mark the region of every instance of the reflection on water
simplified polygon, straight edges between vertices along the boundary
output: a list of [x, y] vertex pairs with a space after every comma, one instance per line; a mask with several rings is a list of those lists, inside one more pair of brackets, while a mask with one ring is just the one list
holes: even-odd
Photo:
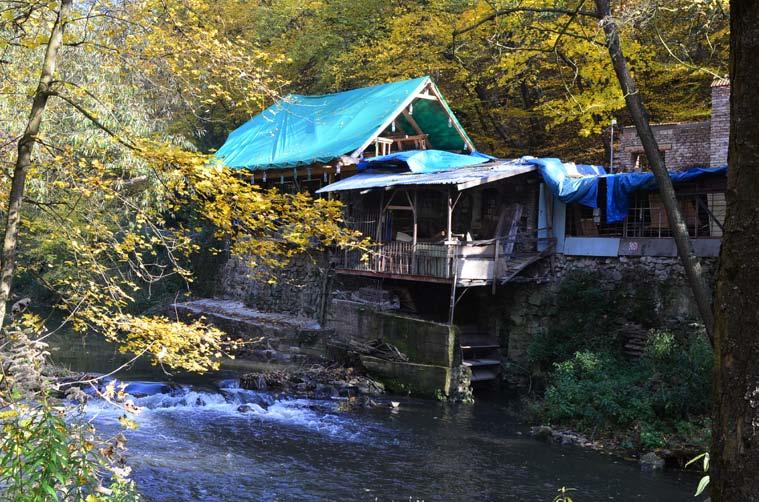
[[[155, 384], [168, 378], [149, 365], [140, 365], [121, 377], [134, 382], [127, 390], [144, 410], [137, 418], [140, 428], [127, 433], [130, 459], [139, 489], [151, 501], [329, 500], [501, 500], [550, 501], [562, 485], [577, 488], [577, 501], [640, 500], [692, 501], [693, 477], [675, 473], [642, 473], [637, 465], [585, 450], [545, 444], [526, 437], [524, 428], [511, 419], [500, 402], [480, 402], [473, 406], [446, 406], [432, 401], [404, 400], [396, 412], [388, 405], [352, 413], [339, 413], [335, 401], [308, 400], [239, 389], [234, 379], [207, 378], [193, 382]], [[94, 343], [73, 350], [54, 351], [73, 368], [105, 371], [124, 359], [101, 343], [97, 356]], [[87, 409], [99, 429], [106, 433], [115, 431], [118, 412], [93, 399]]]

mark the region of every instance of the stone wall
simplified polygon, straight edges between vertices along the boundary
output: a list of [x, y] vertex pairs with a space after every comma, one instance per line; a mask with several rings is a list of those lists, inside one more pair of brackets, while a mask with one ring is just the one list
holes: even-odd
[[[677, 257], [624, 257], [604, 258], [555, 255], [551, 261], [546, 260], [533, 271], [538, 280], [509, 286], [498, 292], [482, 315], [493, 316], [500, 315], [500, 339], [507, 359], [524, 368], [528, 365], [528, 349], [534, 337], [550, 328], [557, 315], [562, 315], [555, 310], [557, 290], [562, 280], [572, 273], [581, 272], [591, 273], [599, 278], [601, 288], [606, 291], [628, 293], [630, 303], [637, 301], [636, 296], [642, 293], [647, 297], [647, 304], [639, 306], [648, 309], [650, 304], [652, 324], [661, 326], [699, 320], [698, 312], [685, 276], [682, 265]], [[708, 283], [713, 284], [717, 266], [717, 258], [701, 258]], [[620, 326], [627, 320], [620, 318]], [[577, 309], [583, 309], [584, 305], [577, 305]]]
[[[255, 309], [266, 312], [281, 312], [319, 320], [322, 304], [323, 292], [327, 286], [325, 274], [328, 269], [328, 256], [324, 253], [312, 255], [300, 255], [294, 258], [290, 264], [281, 269], [272, 270], [261, 267], [251, 268], [243, 258], [230, 257], [220, 270], [216, 292], [217, 298], [238, 300]], [[276, 282], [269, 280], [276, 277]]]

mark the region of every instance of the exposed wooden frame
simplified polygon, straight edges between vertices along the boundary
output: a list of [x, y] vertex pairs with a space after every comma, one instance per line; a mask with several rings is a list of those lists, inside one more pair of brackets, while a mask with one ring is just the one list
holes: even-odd
[[438, 99], [435, 95], [431, 94], [425, 88], [425, 90], [419, 93], [415, 96], [415, 98], [420, 99], [432, 100], [434, 101]]
[[409, 112], [407, 108], [404, 108], [402, 114], [412, 127], [417, 133], [418, 134], [426, 134], [420, 127], [413, 117], [411, 113]]
[[410, 93], [409, 97], [404, 100], [393, 115], [379, 126], [377, 130], [357, 149], [349, 156], [357, 158], [374, 142], [376, 138], [380, 136], [385, 129], [390, 126], [393, 121], [416, 99], [416, 95], [424, 89], [431, 82], [429, 79], [425, 79], [415, 92]]
[[458, 122], [455, 116], [435, 84], [431, 80], [427, 88], [434, 94], [448, 116], [452, 124], [456, 129], [462, 139], [470, 152], [475, 151], [475, 148], [473, 144], [469, 139], [466, 133]]
[[430, 79], [426, 79], [420, 86], [416, 92], [410, 94], [408, 98], [401, 103], [396, 113], [382, 124], [369, 139], [351, 154], [351, 157], [358, 158], [369, 146], [373, 144], [382, 133], [386, 129], [396, 120], [398, 116], [403, 115], [407, 118], [411, 116], [411, 114], [406, 115], [408, 107], [417, 99], [422, 99], [438, 101], [447, 115], [452, 125], [456, 130], [463, 141], [468, 151], [475, 151], [475, 147], [459, 123], [434, 83]]

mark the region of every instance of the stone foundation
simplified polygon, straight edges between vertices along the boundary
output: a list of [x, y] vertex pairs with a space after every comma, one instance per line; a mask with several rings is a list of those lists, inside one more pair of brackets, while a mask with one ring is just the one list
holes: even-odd
[[220, 272], [216, 294], [219, 298], [239, 300], [258, 311], [288, 313], [297, 316], [319, 319], [323, 312], [324, 297], [329, 285], [324, 282], [330, 280], [327, 274], [329, 263], [325, 252], [313, 255], [303, 255], [295, 257], [286, 267], [273, 270], [262, 266], [251, 268], [245, 259], [233, 256], [225, 263]]
[[[621, 307], [632, 319], [619, 318], [615, 320], [620, 330], [645, 331], [647, 326], [663, 327], [701, 321], [679, 258], [675, 257], [625, 257], [603, 258], [556, 255], [536, 266], [532, 273], [534, 281], [508, 285], [488, 302], [481, 315], [485, 317], [499, 316], [501, 321], [499, 334], [506, 360], [514, 366], [515, 372], [526, 375], [529, 371], [528, 350], [535, 336], [546, 332], [562, 313], [556, 311], [557, 294], [561, 281], [574, 274], [581, 273], [591, 274], [597, 280], [599, 289], [619, 296], [624, 303]], [[708, 284], [713, 284], [717, 268], [717, 258], [701, 258]], [[576, 308], [580, 310], [588, 307], [578, 304]]]

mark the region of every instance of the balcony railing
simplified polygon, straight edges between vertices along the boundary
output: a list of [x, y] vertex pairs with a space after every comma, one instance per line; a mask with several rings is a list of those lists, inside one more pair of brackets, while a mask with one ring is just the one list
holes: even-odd
[[342, 269], [394, 275], [406, 275], [421, 276], [448, 279], [453, 277], [453, 267], [456, 245], [450, 245], [431, 243], [417, 243], [394, 241], [381, 244], [364, 256], [362, 251], [344, 251], [337, 267]]
[[550, 246], [552, 239], [521, 236], [514, 238], [507, 237], [482, 241], [452, 243], [454, 244], [392, 241], [380, 244], [367, 254], [360, 251], [342, 251], [337, 258], [337, 268], [344, 271], [401, 278], [437, 280], [444, 282], [449, 282], [455, 279], [460, 282], [478, 282], [487, 283], [508, 274], [510, 263], [523, 262], [525, 258], [539, 257], [542, 250]]

